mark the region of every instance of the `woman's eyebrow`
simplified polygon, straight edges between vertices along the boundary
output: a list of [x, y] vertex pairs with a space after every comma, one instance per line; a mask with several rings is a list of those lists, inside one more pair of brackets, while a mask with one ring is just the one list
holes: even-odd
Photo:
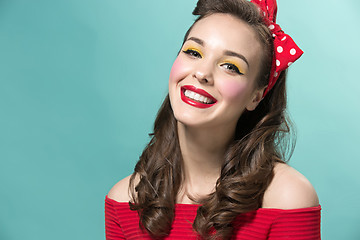
[[242, 59], [248, 66], [249, 68], [249, 64], [246, 58], [246, 57], [241, 54], [228, 50], [225, 50], [224, 53], [224, 55], [236, 57]]
[[186, 41], [191, 40], [197, 43], [202, 46], [204, 46], [204, 41], [198, 38], [194, 37], [191, 37], [187, 39], [188, 40]]

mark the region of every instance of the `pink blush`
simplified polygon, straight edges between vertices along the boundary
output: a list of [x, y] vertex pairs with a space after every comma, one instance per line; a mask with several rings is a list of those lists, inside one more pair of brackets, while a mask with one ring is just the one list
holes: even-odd
[[181, 60], [177, 57], [172, 66], [170, 74], [169, 81], [171, 81], [177, 79], [177, 78], [181, 72], [182, 66]]
[[245, 93], [247, 88], [247, 84], [244, 82], [240, 82], [231, 80], [228, 80], [224, 81], [221, 87], [221, 91], [224, 98], [230, 99], [234, 99], [239, 97]]

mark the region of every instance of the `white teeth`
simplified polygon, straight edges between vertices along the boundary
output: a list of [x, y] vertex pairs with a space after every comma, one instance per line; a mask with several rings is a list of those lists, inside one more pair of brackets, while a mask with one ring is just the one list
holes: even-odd
[[200, 102], [207, 104], [212, 103], [212, 100], [204, 96], [189, 90], [185, 90], [184, 95], [187, 97]]
[[196, 93], [194, 97], [195, 100], [198, 101], [200, 100], [200, 95]]

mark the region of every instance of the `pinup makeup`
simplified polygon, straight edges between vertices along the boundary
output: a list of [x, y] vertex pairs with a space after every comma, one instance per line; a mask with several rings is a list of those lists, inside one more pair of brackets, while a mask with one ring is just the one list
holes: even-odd
[[181, 97], [182, 101], [194, 107], [201, 108], [208, 108], [216, 104], [217, 100], [207, 92], [205, 90], [197, 88], [191, 85], [186, 85], [181, 87]]
[[243, 75], [247, 73], [243, 70], [243, 68], [239, 66], [241, 65], [235, 62], [236, 61], [229, 60], [225, 60], [224, 62], [219, 65], [226, 66], [229, 71], [233, 71], [235, 73], [240, 74], [238, 75]]
[[188, 47], [184, 50], [183, 51], [183, 52], [188, 54], [194, 57], [202, 57], [203, 55], [200, 49], [199, 49], [195, 47], [190, 46]]
[[191, 127], [216, 127], [224, 129], [233, 129], [245, 109], [250, 111], [254, 109], [260, 100], [264, 89], [257, 89], [255, 83], [257, 75], [261, 66], [261, 58], [262, 46], [250, 26], [236, 18], [228, 15], [215, 14], [198, 21], [194, 26], [172, 66], [169, 78], [169, 98], [175, 119], [182, 124]]

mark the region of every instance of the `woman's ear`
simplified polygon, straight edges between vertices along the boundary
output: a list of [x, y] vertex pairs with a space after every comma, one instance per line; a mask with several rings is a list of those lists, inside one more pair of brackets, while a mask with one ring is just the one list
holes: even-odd
[[265, 87], [255, 90], [250, 101], [246, 106], [246, 109], [249, 111], [254, 111], [257, 106], [263, 98], [263, 96], [264, 92], [267, 87], [266, 85]]

